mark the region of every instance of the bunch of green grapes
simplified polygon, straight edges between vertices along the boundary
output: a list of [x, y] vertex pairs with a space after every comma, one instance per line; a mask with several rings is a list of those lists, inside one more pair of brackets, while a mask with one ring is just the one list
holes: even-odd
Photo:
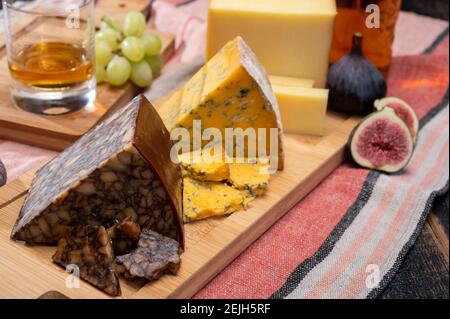
[[126, 83], [129, 79], [136, 85], [140, 87], [146, 87], [150, 85], [154, 77], [159, 74], [162, 66], [160, 55], [162, 44], [160, 39], [152, 33], [145, 32], [146, 28], [146, 23], [144, 15], [139, 12], [131, 12], [126, 16], [123, 28], [119, 22], [114, 18], [106, 16], [102, 18], [102, 22], [100, 30], [95, 34], [95, 58], [97, 83], [107, 82], [114, 86], [120, 86]]

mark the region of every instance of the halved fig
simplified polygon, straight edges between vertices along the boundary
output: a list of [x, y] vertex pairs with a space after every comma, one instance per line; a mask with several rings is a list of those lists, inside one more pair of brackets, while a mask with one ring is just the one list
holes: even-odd
[[355, 128], [350, 137], [349, 144], [351, 154], [355, 162], [359, 165], [366, 168], [391, 173], [399, 172], [407, 166], [412, 156], [414, 148], [413, 139], [409, 129], [403, 120], [397, 115], [393, 109], [387, 107], [368, 116]]
[[419, 121], [417, 116], [415, 112], [409, 104], [405, 101], [399, 98], [395, 97], [388, 97], [375, 101], [375, 108], [379, 111], [386, 107], [392, 108], [399, 117], [405, 122], [408, 127], [413, 138], [414, 145], [416, 143], [419, 130]]

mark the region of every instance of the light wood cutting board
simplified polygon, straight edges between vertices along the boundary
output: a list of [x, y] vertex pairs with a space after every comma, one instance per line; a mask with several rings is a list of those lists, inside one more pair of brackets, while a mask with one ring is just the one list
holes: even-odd
[[[276, 173], [272, 178], [268, 191], [260, 198], [251, 203], [249, 210], [236, 213], [231, 216], [201, 221], [186, 225], [186, 249], [182, 257], [181, 269], [176, 276], [168, 275], [155, 282], [142, 287], [131, 284], [125, 280], [121, 280], [123, 298], [188, 298], [192, 296], [232, 261], [292, 207], [312, 190], [344, 160], [347, 138], [359, 119], [328, 113], [326, 121], [326, 132], [324, 137], [314, 137], [286, 135], [285, 140], [286, 163], [284, 171]], [[82, 281], [79, 289], [70, 289], [65, 286], [65, 280], [68, 275], [64, 270], [52, 263], [51, 257], [56, 247], [30, 247], [10, 240], [9, 236], [31, 182], [34, 171], [0, 189], [0, 298], [36, 298], [49, 291], [57, 291], [71, 298], [108, 298], [102, 292]]]
[[[182, 256], [182, 265], [179, 273], [175, 276], [166, 275], [159, 281], [142, 286], [121, 279], [123, 298], [187, 298], [192, 296], [224, 268], [300, 200], [304, 197], [338, 166], [343, 162], [348, 135], [358, 122], [357, 118], [328, 113], [326, 120], [326, 131], [324, 137], [315, 137], [287, 135], [285, 140], [286, 165], [285, 170], [274, 175], [265, 195], [251, 203], [248, 211], [239, 212], [230, 216], [200, 221], [186, 225], [186, 250]], [[64, 284], [68, 274], [50, 261], [56, 247], [31, 247], [10, 240], [9, 236], [31, 182], [34, 172], [30, 172], [0, 189], [0, 298], [36, 298], [50, 291], [57, 291], [71, 298], [109, 298], [105, 294], [83, 281], [79, 289], [70, 289]], [[77, 126], [70, 116], [60, 122], [46, 118], [34, 121], [21, 117], [19, 111], [7, 105], [0, 105], [0, 137], [12, 138], [40, 146], [62, 149], [70, 144], [94, 124], [107, 110], [127, 101], [137, 93], [131, 86], [121, 89], [112, 89], [107, 86], [99, 86], [97, 109], [91, 114], [76, 117]], [[97, 16], [104, 10], [105, 14], [122, 17], [121, 13], [130, 9], [146, 11], [148, 1], [144, 0], [122, 1], [110, 0], [99, 1]], [[0, 98], [3, 98], [5, 89], [0, 76]], [[169, 36], [165, 41], [170, 49], [173, 42]]]
[[[62, 151], [84, 134], [102, 118], [109, 109], [125, 104], [141, 91], [136, 87], [129, 83], [119, 88], [115, 88], [107, 84], [102, 84], [97, 87], [97, 97], [94, 108], [84, 110], [68, 115], [55, 117], [35, 115], [19, 109], [11, 102], [9, 84], [9, 72], [4, 44], [0, 39], [0, 138], [11, 140], [58, 151]], [[102, 0], [97, 3], [96, 10], [96, 25], [99, 26], [103, 15], [114, 16], [122, 22], [126, 13], [132, 11], [140, 11], [147, 15], [149, 10], [149, 0]], [[160, 37], [163, 43], [163, 47], [161, 55], [164, 62], [168, 61], [175, 51], [174, 35], [163, 33], [148, 29]], [[25, 33], [27, 28], [32, 28], [38, 33], [41, 20], [37, 19], [23, 24]], [[48, 22], [43, 32], [61, 32], [58, 22], [54, 28], [48, 28]]]

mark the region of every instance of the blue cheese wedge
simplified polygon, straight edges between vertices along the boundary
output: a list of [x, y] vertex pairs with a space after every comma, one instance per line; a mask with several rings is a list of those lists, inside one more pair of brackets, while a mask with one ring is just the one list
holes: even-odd
[[[225, 129], [240, 129], [244, 130], [251, 128], [266, 133], [266, 139], [275, 132], [273, 145], [271, 145], [272, 140], [266, 140], [266, 154], [271, 157], [271, 163], [278, 163], [278, 169], [283, 169], [284, 160], [283, 145], [283, 131], [280, 111], [278, 103], [263, 67], [258, 61], [255, 55], [247, 45], [242, 38], [238, 37], [228, 43], [213, 57], [206, 64], [187, 84], [162, 103], [158, 110], [169, 131], [179, 128], [184, 128], [189, 130], [192, 145], [194, 121], [201, 120], [201, 129], [215, 128], [219, 130], [222, 136], [223, 145], [225, 145]], [[244, 157], [248, 150], [248, 144], [244, 141]], [[261, 141], [251, 140], [257, 143]]]
[[186, 222], [203, 219], [210, 217], [228, 215], [234, 212], [246, 209], [248, 201], [245, 193], [223, 183], [209, 182], [203, 182], [188, 178], [184, 178], [184, 194], [183, 198], [184, 214], [184, 218]]

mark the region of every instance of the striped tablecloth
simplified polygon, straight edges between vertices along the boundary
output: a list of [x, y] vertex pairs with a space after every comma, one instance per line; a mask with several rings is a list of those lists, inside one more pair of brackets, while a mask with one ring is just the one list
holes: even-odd
[[[205, 287], [194, 298], [372, 298], [377, 296], [391, 280], [420, 232], [435, 197], [441, 193], [448, 191], [449, 169], [449, 120], [448, 89], [449, 83], [448, 22], [402, 12], [399, 19], [394, 46], [394, 57], [389, 80], [389, 94], [403, 98], [411, 103], [420, 117], [421, 130], [417, 147], [412, 162], [403, 174], [387, 175], [358, 168], [346, 163], [342, 165]], [[152, 21], [158, 29], [177, 34], [177, 54], [171, 63], [172, 67], [182, 62], [189, 62], [203, 53], [205, 33], [206, 0], [200, 0], [179, 9], [166, 1], [155, 2], [155, 16]], [[0, 141], [0, 158], [4, 161], [11, 179], [53, 157], [55, 153], [7, 141]]]

